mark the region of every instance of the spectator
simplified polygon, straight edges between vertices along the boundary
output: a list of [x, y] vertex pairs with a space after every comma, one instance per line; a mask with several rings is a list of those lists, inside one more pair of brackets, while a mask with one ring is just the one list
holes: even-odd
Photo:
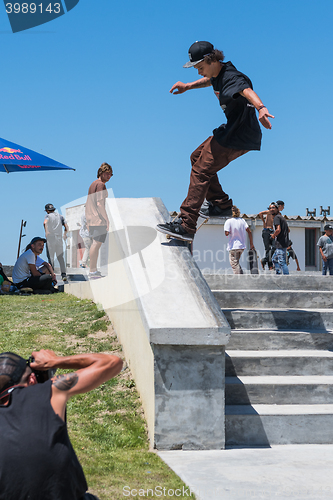
[[2, 263], [0, 263], [0, 275], [3, 279], [3, 281], [9, 281], [9, 280], [5, 273], [3, 269]]
[[[68, 227], [66, 222], [63, 216], [55, 212], [55, 207], [50, 203], [44, 206], [47, 213], [44, 222], [45, 234], [47, 242], [47, 254], [49, 262], [54, 270], [54, 254], [58, 260], [63, 281], [67, 280], [65, 263], [64, 259], [63, 240], [66, 241], [67, 237]], [[62, 227], [64, 227], [64, 232], [62, 236]]]
[[12, 279], [15, 286], [19, 289], [27, 287], [36, 290], [48, 290], [52, 292], [59, 291], [52, 286], [57, 283], [56, 276], [51, 265], [39, 257], [43, 250], [46, 239], [39, 237], [34, 237], [27, 247], [25, 252], [19, 257], [14, 266], [12, 274]]
[[322, 258], [323, 264], [322, 271], [322, 275], [326, 275], [329, 270], [329, 275], [333, 275], [333, 226], [330, 224], [326, 224], [324, 228], [325, 234], [320, 237], [317, 243]]
[[297, 271], [301, 271], [301, 268], [300, 268], [298, 259], [295, 252], [292, 247], [292, 243], [290, 240], [289, 244], [290, 243], [289, 247], [287, 249], [287, 264], [289, 267], [289, 261], [291, 257], [294, 261], [295, 260], [297, 268]]
[[91, 239], [87, 225], [87, 223], [85, 213], [84, 213], [81, 218], [81, 227], [79, 233], [83, 241], [85, 248], [83, 256], [81, 261], [80, 262], [80, 267], [84, 268], [88, 267], [87, 266], [89, 255], [89, 251], [91, 246], [93, 242], [92, 237]]
[[268, 207], [268, 210], [263, 211], [258, 214], [263, 222], [262, 238], [263, 240], [265, 251], [265, 257], [261, 260], [261, 264], [264, 271], [266, 264], [268, 265], [269, 271], [273, 269], [272, 257], [273, 251], [273, 242], [270, 235], [274, 233], [273, 224], [274, 217], [270, 211], [270, 207]]
[[243, 252], [246, 247], [246, 233], [248, 234], [250, 242], [250, 249], [255, 250], [253, 243], [252, 234], [245, 220], [240, 217], [240, 213], [239, 209], [234, 205], [231, 210], [232, 210], [232, 218], [226, 220], [224, 227], [225, 235], [229, 237], [227, 249], [229, 252], [229, 260], [234, 273], [235, 274], [243, 274], [243, 271], [239, 263], [239, 261]]
[[89, 229], [89, 234], [93, 241], [89, 251], [90, 261], [90, 267], [89, 278], [92, 279], [99, 278], [103, 275], [97, 269], [97, 261], [99, 252], [101, 245], [105, 242], [107, 233], [109, 229], [109, 222], [105, 206], [105, 201], [108, 196], [108, 192], [105, 185], [113, 175], [112, 167], [108, 163], [103, 163], [97, 173], [97, 179], [89, 187], [85, 211], [87, 226]]
[[280, 213], [284, 210], [285, 203], [281, 200], [277, 200], [276, 203], [278, 205], [278, 209]]
[[275, 230], [271, 235], [272, 240], [275, 240], [275, 250], [272, 259], [276, 272], [276, 274], [284, 274], [288, 275], [289, 273], [288, 267], [286, 261], [286, 257], [287, 249], [290, 243], [289, 236], [289, 229], [287, 223], [285, 219], [279, 211], [278, 205], [274, 202], [270, 204], [270, 211], [274, 218], [273, 222]]

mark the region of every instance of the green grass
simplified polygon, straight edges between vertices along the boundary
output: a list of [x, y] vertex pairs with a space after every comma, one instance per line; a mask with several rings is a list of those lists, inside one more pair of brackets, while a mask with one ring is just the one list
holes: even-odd
[[[161, 498], [165, 499], [188, 498], [189, 492], [179, 495], [186, 486], [178, 477], [149, 447], [142, 407], [130, 372], [128, 368], [115, 378], [89, 393], [80, 395], [70, 400], [67, 407], [68, 427], [71, 440], [85, 472], [90, 492], [95, 494], [102, 500], [115, 500], [127, 498]], [[104, 352], [117, 354], [123, 358], [122, 352], [114, 331], [104, 312], [99, 310], [94, 303], [65, 294], [56, 295], [14, 296], [0, 296], [1, 319], [0, 332], [0, 352], [13, 351], [24, 357], [30, 356], [31, 352], [42, 348], [54, 350], [58, 355], [70, 355], [85, 352]]]

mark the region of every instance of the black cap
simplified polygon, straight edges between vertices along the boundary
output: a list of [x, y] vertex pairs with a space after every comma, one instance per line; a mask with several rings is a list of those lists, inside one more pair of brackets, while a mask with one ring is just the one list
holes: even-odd
[[285, 205], [284, 201], [280, 200], [277, 200], [276, 203], [278, 205]]
[[50, 203], [49, 203], [45, 205], [45, 211], [54, 211], [55, 209], [54, 205]]
[[333, 226], [330, 224], [326, 224], [324, 227], [324, 231], [329, 230], [333, 230]]
[[43, 241], [45, 244], [47, 240], [45, 238], [39, 237], [35, 237], [31, 240], [30, 245], [36, 243], [38, 241]]
[[26, 369], [27, 365], [27, 361], [23, 358], [15, 353], [9, 352], [5, 352], [0, 354], [0, 392], [7, 388], [19, 383]]
[[204, 59], [204, 57], [212, 53], [214, 49], [214, 46], [210, 43], [206, 41], [198, 41], [194, 43], [193, 43], [189, 49], [189, 53], [188, 51], [190, 61], [186, 63], [183, 67], [186, 68], [193, 67]]
[[273, 206], [278, 209], [278, 205], [277, 202], [271, 202], [268, 208], [271, 206]]

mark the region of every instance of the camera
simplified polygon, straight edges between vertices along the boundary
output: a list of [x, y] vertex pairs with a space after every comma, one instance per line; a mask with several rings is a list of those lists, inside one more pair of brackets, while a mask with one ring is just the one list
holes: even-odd
[[30, 356], [27, 361], [27, 366], [29, 366], [34, 374], [36, 375], [37, 382], [39, 383], [43, 383], [45, 382], [54, 376], [57, 370], [58, 369], [40, 370], [34, 370], [34, 369], [30, 367], [30, 363], [32, 363], [35, 361], [33, 357], [31, 356]]

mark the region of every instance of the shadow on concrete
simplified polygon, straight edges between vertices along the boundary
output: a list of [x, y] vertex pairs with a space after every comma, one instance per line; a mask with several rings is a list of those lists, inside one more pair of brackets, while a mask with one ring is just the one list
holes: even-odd
[[249, 404], [244, 407], [243, 405], [226, 405], [225, 410], [225, 428], [226, 448], [255, 448], [259, 447], [264, 448], [271, 448], [260, 414]]
[[333, 325], [333, 316], [328, 312], [310, 311], [299, 309], [270, 310], [222, 309], [223, 312], [229, 324], [232, 329], [240, 329], [257, 331], [260, 330], [293, 330], [297, 331], [314, 330], [329, 331], [331, 328], [326, 327]]
[[75, 274], [67, 274], [68, 281], [73, 282], [80, 282], [87, 281], [89, 276], [81, 274], [77, 273], [73, 273]]

